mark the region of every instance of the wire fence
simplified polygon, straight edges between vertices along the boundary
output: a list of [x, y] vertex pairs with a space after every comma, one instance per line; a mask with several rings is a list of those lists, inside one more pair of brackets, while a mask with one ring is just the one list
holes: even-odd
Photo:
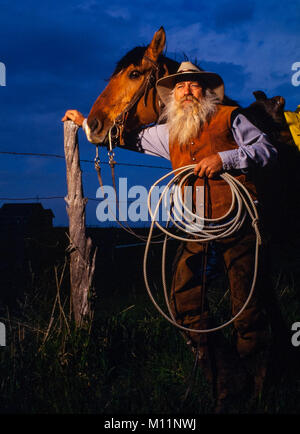
[[[22, 152], [8, 151], [0, 151], [0, 155], [7, 155], [25, 157], [31, 157], [31, 156], [43, 158], [48, 158], [65, 159], [64, 155], [45, 153]], [[49, 196], [41, 196], [37, 195], [30, 197], [0, 197], [0, 201], [33, 201], [46, 200], [65, 199], [66, 196], [59, 196], [55, 195]], [[171, 169], [170, 167], [155, 165], [140, 164], [134, 163], [121, 162], [116, 164], [119, 166], [137, 167], [144, 168], [157, 169], [161, 169], [169, 171]], [[94, 164], [94, 160], [80, 159], [80, 163], [85, 163]], [[98, 201], [102, 198], [95, 198], [87, 197], [87, 199], [93, 201]], [[109, 163], [105, 161], [101, 161], [101, 164], [105, 165], [109, 165]], [[130, 198], [128, 201], [130, 202]]]
[[[7, 151], [0, 151], [0, 154], [6, 155], [23, 156], [35, 156], [39, 157], [52, 158], [64, 159], [66, 158], [62, 155], [57, 154], [39, 153], [19, 152]], [[133, 163], [122, 163], [120, 162], [116, 165], [123, 166], [141, 167], [146, 168], [154, 168], [159, 169], [170, 170], [170, 167], [154, 165], [150, 165]], [[93, 163], [94, 165], [94, 160], [80, 159], [80, 162], [87, 163]], [[109, 163], [101, 160], [101, 164], [108, 165], [109, 165]]]

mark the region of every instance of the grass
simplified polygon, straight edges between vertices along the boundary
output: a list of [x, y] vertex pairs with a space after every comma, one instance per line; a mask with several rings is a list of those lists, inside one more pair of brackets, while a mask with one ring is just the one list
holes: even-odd
[[[15, 322], [11, 317], [8, 321], [10, 345], [1, 353], [2, 372], [6, 374], [2, 377], [1, 390], [1, 412], [16, 413], [144, 413], [152, 412], [157, 413], [179, 411], [192, 361], [192, 354], [188, 354], [183, 342], [175, 331], [152, 312], [134, 306], [112, 315], [95, 317], [91, 330], [77, 330], [71, 322], [67, 328], [57, 312], [53, 325], [53, 330], [48, 333], [47, 323], [37, 319], [30, 327], [23, 322]], [[197, 406], [193, 397], [188, 408], [195, 411]]]
[[[123, 265], [124, 269], [119, 265], [108, 281], [103, 280], [94, 300], [95, 314], [89, 328], [76, 329], [71, 317], [68, 277], [68, 264], [64, 259], [47, 269], [43, 273], [32, 275], [29, 287], [18, 308], [12, 311], [3, 307], [0, 321], [5, 323], [7, 331], [7, 347], [0, 347], [1, 380], [0, 385], [0, 413], [37, 414], [205, 414], [212, 413], [214, 404], [210, 390], [200, 370], [197, 370], [192, 382], [192, 390], [184, 402], [184, 396], [190, 384], [190, 376], [194, 361], [194, 356], [177, 330], [158, 314], [151, 304], [144, 288], [141, 275], [132, 275], [138, 264]], [[242, 399], [236, 408], [235, 413], [247, 413], [290, 414], [299, 412], [300, 393], [298, 369], [282, 376], [252, 407]], [[299, 258], [281, 249], [281, 254], [288, 259], [278, 267], [273, 279], [284, 316], [288, 324], [300, 320], [298, 289], [299, 276], [298, 267]], [[232, 334], [232, 329], [227, 329], [227, 335]]]

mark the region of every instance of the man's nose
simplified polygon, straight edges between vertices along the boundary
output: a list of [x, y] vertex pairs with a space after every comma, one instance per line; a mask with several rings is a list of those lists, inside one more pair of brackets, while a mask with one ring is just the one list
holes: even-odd
[[185, 86], [184, 91], [184, 95], [190, 95], [191, 94], [191, 90], [190, 86], [186, 85], [188, 86]]

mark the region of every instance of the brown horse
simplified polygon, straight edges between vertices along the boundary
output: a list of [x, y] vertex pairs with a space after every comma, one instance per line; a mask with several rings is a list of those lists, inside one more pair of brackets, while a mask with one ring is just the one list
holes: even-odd
[[87, 120], [86, 132], [88, 140], [94, 143], [103, 143], [107, 140], [108, 133], [114, 126], [117, 127], [114, 133], [117, 134], [117, 129], [123, 130], [126, 122], [126, 130], [129, 131], [143, 125], [147, 125], [157, 121], [159, 114], [159, 103], [155, 87], [155, 83], [157, 79], [169, 74], [176, 73], [179, 63], [166, 57], [162, 54], [165, 46], [166, 37], [164, 29], [161, 27], [154, 35], [152, 40], [147, 47], [137, 47], [130, 51], [118, 62], [107, 86], [98, 97], [92, 107]]
[[[122, 145], [122, 135], [124, 128], [128, 132], [136, 129], [141, 126], [145, 126], [156, 122], [159, 116], [160, 108], [160, 103], [155, 86], [157, 80], [166, 75], [176, 73], [179, 67], [179, 63], [163, 55], [166, 39], [166, 35], [162, 26], [154, 35], [152, 40], [147, 47], [137, 47], [128, 52], [117, 64], [116, 68], [111, 77], [107, 86], [98, 97], [92, 107], [88, 117], [85, 130], [88, 140], [94, 143], [104, 144], [107, 140], [109, 131], [119, 138]], [[238, 103], [225, 95], [223, 103], [229, 105], [238, 106]]]

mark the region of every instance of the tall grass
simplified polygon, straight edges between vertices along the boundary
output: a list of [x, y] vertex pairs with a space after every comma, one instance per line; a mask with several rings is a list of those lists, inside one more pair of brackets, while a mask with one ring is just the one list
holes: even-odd
[[[92, 322], [88, 328], [77, 329], [73, 323], [69, 293], [68, 262], [62, 261], [61, 265], [55, 265], [38, 276], [33, 276], [31, 288], [23, 298], [15, 313], [2, 308], [0, 320], [5, 323], [7, 331], [7, 347], [0, 348], [1, 377], [0, 384], [0, 413], [115, 414], [202, 414], [212, 413], [214, 404], [210, 390], [199, 368], [195, 374], [191, 392], [184, 402], [184, 396], [190, 384], [190, 376], [195, 358], [179, 332], [157, 313], [150, 303], [143, 287], [137, 277], [128, 281], [112, 280], [112, 286], [100, 289], [94, 299], [95, 314]], [[285, 375], [251, 407], [242, 398], [235, 413], [296, 413], [300, 411], [299, 373], [297, 369], [289, 375]], [[289, 260], [274, 273], [274, 282], [287, 324], [300, 320], [299, 312], [297, 260], [294, 256], [294, 264]], [[229, 337], [232, 332], [230, 328], [226, 332]]]
[[[193, 360], [193, 354], [188, 352], [182, 338], [162, 319], [158, 317], [145, 298], [143, 304], [138, 300], [139, 296], [135, 297], [137, 302], [124, 307], [124, 297], [120, 297], [115, 304], [113, 313], [106, 309], [106, 301], [100, 298], [97, 302], [96, 314], [89, 328], [76, 329], [71, 316], [71, 307], [65, 280], [66, 264], [45, 272], [44, 282], [47, 290], [42, 286], [33, 288], [23, 301], [17, 317], [4, 310], [1, 319], [7, 326], [7, 347], [1, 350], [1, 413], [10, 413], [160, 413], [181, 411], [182, 398], [188, 385], [187, 381]], [[199, 411], [199, 395], [194, 393], [190, 398], [184, 411]], [[195, 381], [202, 384], [202, 379], [196, 377]]]

